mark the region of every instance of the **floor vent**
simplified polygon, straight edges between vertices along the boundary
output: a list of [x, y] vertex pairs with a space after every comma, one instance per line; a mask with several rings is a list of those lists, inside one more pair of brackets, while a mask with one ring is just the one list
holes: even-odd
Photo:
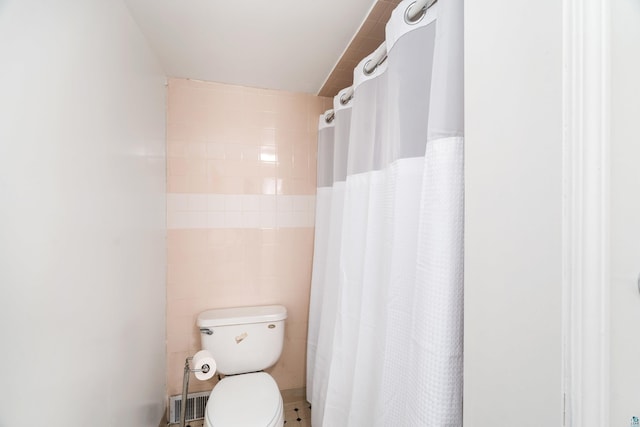
[[[186, 404], [186, 412], [185, 421], [191, 421], [205, 418], [205, 411], [206, 405], [210, 392], [200, 392], [198, 393], [191, 393], [187, 395]], [[169, 418], [169, 423], [179, 423], [180, 419], [182, 400], [181, 394], [176, 396], [171, 396], [169, 404], [170, 411]]]

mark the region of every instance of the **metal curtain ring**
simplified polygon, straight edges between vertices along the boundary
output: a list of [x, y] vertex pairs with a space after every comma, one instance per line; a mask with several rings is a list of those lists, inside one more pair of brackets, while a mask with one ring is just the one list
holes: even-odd
[[374, 64], [370, 71], [369, 69], [368, 71], [368, 67], [371, 62], [372, 64], [372, 60], [370, 59], [364, 64], [363, 69], [363, 73], [368, 76], [374, 73], [378, 65], [379, 64]]
[[351, 99], [351, 97], [346, 98], [345, 95], [347, 94], [343, 94], [342, 96], [341, 94], [340, 101], [341, 105], [346, 105]]
[[333, 111], [327, 114], [326, 114], [324, 118], [326, 123], [330, 123], [334, 120], [335, 116], [335, 114]]
[[435, 1], [433, 2], [429, 5], [425, 5], [422, 9], [419, 15], [413, 18], [410, 17], [410, 13], [412, 9], [412, 7], [418, 2], [414, 1], [407, 7], [405, 11], [404, 18], [405, 22], [410, 25], [414, 25], [418, 23], [423, 19], [426, 14], [428, 7], [429, 7], [435, 3]]

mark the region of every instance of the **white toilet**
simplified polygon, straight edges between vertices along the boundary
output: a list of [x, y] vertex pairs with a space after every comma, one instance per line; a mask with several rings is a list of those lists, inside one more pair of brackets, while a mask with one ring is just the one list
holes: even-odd
[[284, 423], [283, 401], [275, 380], [268, 374], [260, 371], [274, 365], [281, 355], [284, 341], [284, 325], [287, 314], [286, 308], [278, 305], [207, 310], [199, 314], [197, 321], [201, 334], [201, 344], [203, 349], [208, 350], [216, 361], [217, 372], [226, 375], [214, 388], [209, 397], [205, 412], [205, 427], [282, 427]]

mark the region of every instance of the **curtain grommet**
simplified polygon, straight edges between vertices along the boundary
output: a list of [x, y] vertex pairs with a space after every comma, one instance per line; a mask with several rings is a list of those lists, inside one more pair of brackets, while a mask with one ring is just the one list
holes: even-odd
[[367, 61], [366, 62], [363, 67], [363, 71], [364, 75], [368, 76], [372, 75], [375, 71], [378, 65], [379, 64], [373, 64], [373, 67], [369, 70], [368, 68], [371, 63], [372, 63], [372, 59], [371, 59]]
[[411, 18], [410, 13], [413, 7], [418, 1], [414, 1], [406, 8], [404, 16], [405, 23], [409, 25], [414, 25], [420, 22], [424, 18], [429, 7], [437, 1], [433, 1], [430, 5], [425, 5], [422, 9], [419, 15]]
[[332, 111], [328, 113], [324, 116], [324, 119], [327, 124], [332, 123], [335, 117], [335, 113], [336, 112]]

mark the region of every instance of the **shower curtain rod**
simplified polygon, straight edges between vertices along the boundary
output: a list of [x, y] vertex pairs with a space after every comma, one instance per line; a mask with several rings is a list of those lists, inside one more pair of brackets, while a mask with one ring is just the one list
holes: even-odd
[[[429, 8], [435, 4], [438, 0], [417, 0], [410, 4], [405, 11], [404, 18], [406, 23], [410, 25], [418, 23], [424, 16]], [[386, 43], [384, 41], [373, 53], [371, 58], [364, 64], [363, 71], [365, 75], [369, 75], [373, 73], [377, 67], [385, 61], [387, 57]], [[340, 98], [340, 104], [345, 105], [353, 98], [354, 92], [353, 85]], [[325, 122], [330, 123], [334, 118], [334, 110], [328, 110], [325, 114]]]

